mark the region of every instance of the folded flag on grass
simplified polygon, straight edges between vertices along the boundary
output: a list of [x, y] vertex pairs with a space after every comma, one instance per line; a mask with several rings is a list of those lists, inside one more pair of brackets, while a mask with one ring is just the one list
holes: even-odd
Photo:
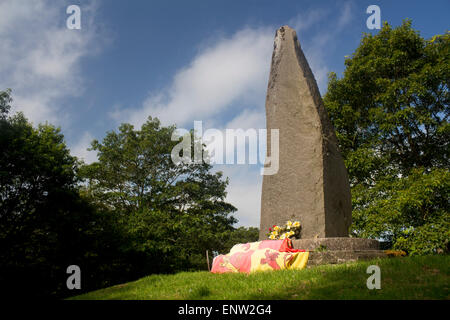
[[232, 247], [231, 251], [225, 255], [220, 255], [214, 258], [211, 272], [215, 273], [238, 272], [242, 272], [249, 273], [259, 271], [289, 269], [302, 269], [306, 266], [310, 252], [305, 252], [305, 250], [293, 249], [290, 239], [282, 240], [267, 240], [243, 244], [238, 244]]

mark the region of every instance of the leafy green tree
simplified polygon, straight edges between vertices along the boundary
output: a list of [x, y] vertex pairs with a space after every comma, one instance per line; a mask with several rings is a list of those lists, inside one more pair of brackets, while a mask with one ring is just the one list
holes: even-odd
[[79, 265], [83, 273], [82, 290], [95, 289], [108, 284], [119, 274], [117, 264], [118, 242], [121, 238], [110, 215], [106, 215], [90, 206], [79, 194], [77, 173], [78, 161], [70, 153], [64, 142], [64, 138], [59, 129], [47, 124], [34, 128], [21, 113], [9, 117], [11, 90], [0, 92], [0, 269], [0, 286], [3, 292], [9, 296], [32, 297], [62, 297], [75, 293], [68, 290], [66, 286], [67, 275], [66, 270], [69, 265]]
[[11, 95], [11, 91], [12, 90], [8, 89], [5, 91], [0, 91], [0, 120], [5, 120], [10, 109], [11, 109], [11, 105], [10, 104], [12, 101]]
[[[449, 149], [450, 135], [449, 117], [450, 45], [450, 33], [435, 36], [429, 40], [425, 40], [411, 26], [411, 21], [407, 20], [400, 26], [394, 29], [386, 22], [377, 35], [365, 34], [353, 55], [345, 60], [346, 69], [342, 78], [338, 79], [335, 73], [330, 74], [328, 91], [324, 97], [324, 102], [334, 125], [350, 178], [353, 204], [353, 220], [352, 233], [356, 236], [379, 238], [391, 241], [394, 246], [415, 254], [448, 251], [448, 233], [446, 238], [438, 234], [448, 224], [449, 206]], [[433, 244], [418, 243], [429, 236]]]
[[[22, 289], [26, 286], [30, 293], [47, 295], [57, 290], [56, 274], [60, 273], [60, 280], [64, 280], [61, 266], [55, 259], [58, 251], [63, 249], [68, 243], [60, 238], [71, 235], [62, 231], [67, 231], [65, 223], [65, 215], [68, 214], [67, 204], [76, 204], [76, 193], [74, 189], [76, 161], [65, 147], [62, 136], [57, 128], [47, 125], [41, 125], [35, 130], [21, 113], [8, 118], [11, 100], [10, 91], [0, 93], [0, 109], [2, 113], [0, 120], [0, 206], [0, 275], [3, 288], [10, 284], [12, 288]], [[18, 282], [9, 283], [13, 279]]]
[[210, 172], [212, 166], [204, 162], [175, 164], [171, 158], [171, 151], [178, 142], [171, 139], [175, 126], [161, 127], [159, 120], [150, 118], [138, 131], [131, 124], [122, 124], [117, 132], [109, 131], [101, 143], [95, 140], [92, 144], [92, 149], [98, 152], [98, 162], [82, 167], [80, 173], [87, 183], [85, 192], [96, 205], [100, 205], [117, 214], [120, 218], [118, 223], [125, 227], [128, 240], [123, 249], [140, 262], [134, 264], [141, 269], [133, 271], [138, 275], [153, 272], [167, 272], [192, 268], [206, 268], [205, 257], [205, 250], [216, 250], [221, 247], [220, 235], [230, 230], [236, 221], [230, 214], [236, 210], [233, 206], [225, 202], [227, 180], [222, 179], [222, 174]]

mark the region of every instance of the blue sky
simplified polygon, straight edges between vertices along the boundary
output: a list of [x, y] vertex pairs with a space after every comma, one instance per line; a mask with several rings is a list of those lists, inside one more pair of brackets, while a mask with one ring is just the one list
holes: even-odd
[[[265, 128], [264, 105], [274, 35], [277, 28], [286, 24], [296, 29], [303, 49], [323, 94], [326, 90], [327, 73], [331, 71], [341, 74], [344, 69], [344, 56], [349, 55], [355, 50], [364, 32], [378, 32], [366, 28], [366, 8], [373, 3], [381, 8], [381, 19], [396, 27], [406, 18], [412, 19], [414, 26], [425, 39], [449, 29], [450, 0], [420, 1], [275, 1], [257, 0], [233, 1], [195, 0], [186, 1], [102, 0], [96, 1], [0, 0], [0, 89], [13, 88], [14, 111], [22, 111], [34, 124], [47, 121], [61, 127], [72, 153], [89, 162], [95, 160], [95, 154], [85, 151], [92, 139], [102, 139], [107, 131], [115, 129], [122, 122], [130, 122], [138, 126], [150, 115], [159, 117], [165, 125], [175, 123], [180, 127], [191, 129], [194, 120], [201, 120], [206, 128]], [[258, 165], [229, 165], [217, 167], [230, 177], [227, 199], [238, 208], [239, 225], [259, 226], [261, 180]], [[81, 30], [67, 30], [66, 25], [66, 8], [73, 3], [81, 7]]]

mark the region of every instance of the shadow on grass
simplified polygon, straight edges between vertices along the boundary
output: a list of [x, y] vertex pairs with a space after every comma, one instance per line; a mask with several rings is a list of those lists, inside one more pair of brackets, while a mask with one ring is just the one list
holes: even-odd
[[[342, 299], [346, 300], [363, 299], [449, 299], [450, 267], [450, 256], [429, 256], [427, 257], [403, 257], [383, 259], [339, 265], [324, 265], [301, 270], [290, 270], [272, 271], [250, 274], [214, 274], [206, 272], [186, 272], [173, 275], [152, 275], [134, 282], [127, 283], [100, 290], [76, 297], [74, 299], [173, 299], [194, 300], [211, 299], [222, 300], [231, 299], [244, 300], [248, 299], [257, 300], [276, 300], [309, 299], [325, 300], [330, 299]], [[366, 283], [368, 278], [367, 267], [375, 264], [381, 267], [381, 290], [368, 290]]]

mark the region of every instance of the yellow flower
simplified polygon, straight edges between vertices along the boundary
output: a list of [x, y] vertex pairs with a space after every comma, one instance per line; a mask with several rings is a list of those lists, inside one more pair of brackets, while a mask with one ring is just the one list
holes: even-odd
[[274, 240], [276, 239], [276, 236], [273, 234], [272, 233], [269, 237], [269, 239]]
[[293, 224], [294, 227], [300, 227], [300, 222], [299, 221], [295, 221]]
[[281, 238], [279, 239], [285, 239], [286, 237], [286, 233], [285, 233], [279, 237]]
[[389, 256], [397, 257], [400, 256], [405, 256], [406, 254], [407, 253], [401, 250], [386, 250], [383, 252]]
[[286, 225], [288, 230], [291, 228], [292, 224], [292, 222], [291, 221], [287, 221]]
[[289, 236], [291, 236], [295, 234], [295, 232], [294, 231], [290, 231], [289, 234]]
[[278, 226], [274, 226], [274, 230], [277, 231], [280, 229]]
[[276, 231], [274, 231], [270, 234], [273, 235], [274, 237], [278, 236], [278, 232]]

